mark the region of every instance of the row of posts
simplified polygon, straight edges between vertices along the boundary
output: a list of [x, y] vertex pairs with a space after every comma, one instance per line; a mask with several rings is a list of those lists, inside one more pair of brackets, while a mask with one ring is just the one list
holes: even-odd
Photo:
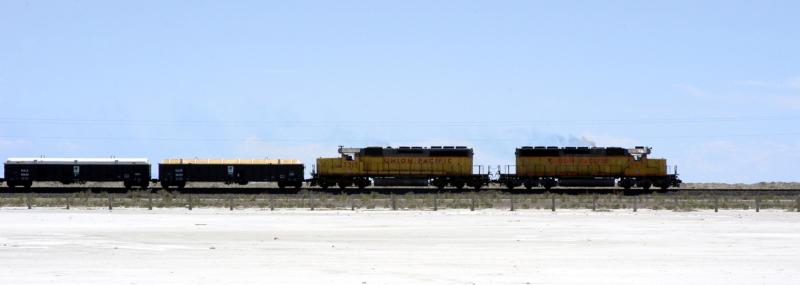
[[[232, 195], [228, 195], [225, 203], [232, 212], [235, 208], [235, 204]], [[433, 211], [438, 211], [439, 205], [439, 194], [437, 191], [433, 198]], [[393, 192], [390, 196], [390, 204], [392, 210], [397, 210], [397, 200]], [[314, 195], [310, 191], [308, 197], [310, 210], [315, 210]], [[192, 210], [194, 206], [194, 200], [191, 194], [187, 196], [187, 206], [188, 210]], [[109, 193], [107, 206], [109, 210], [113, 210], [114, 204], [114, 196]], [[757, 195], [755, 198], [755, 211], [760, 213], [761, 199]], [[31, 195], [26, 195], [26, 205], [28, 209], [32, 209], [33, 204]], [[470, 210], [473, 211], [476, 209], [476, 200], [474, 195], [470, 197]], [[598, 196], [594, 194], [592, 204], [592, 210], [596, 212], [598, 204]], [[510, 211], [516, 211], [514, 195], [510, 195]], [[556, 211], [556, 201], [555, 196], [550, 196], [551, 201], [550, 206], [551, 211]], [[148, 197], [148, 210], [153, 210], [153, 198], [151, 193]], [[719, 212], [719, 197], [714, 197], [714, 211]], [[639, 198], [634, 198], [632, 208], [633, 212], [637, 212]], [[66, 209], [70, 209], [71, 203], [71, 197], [66, 197]], [[800, 213], [800, 198], [796, 199], [796, 209]], [[352, 200], [349, 200], [351, 210], [355, 210], [355, 205]], [[678, 198], [677, 195], [674, 199], [675, 205], [678, 205]], [[270, 210], [274, 210], [274, 205], [270, 202]]]

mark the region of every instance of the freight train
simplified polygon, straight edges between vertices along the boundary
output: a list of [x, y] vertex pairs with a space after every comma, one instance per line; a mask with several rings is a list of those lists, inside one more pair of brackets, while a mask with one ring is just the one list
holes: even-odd
[[29, 188], [36, 182], [84, 183], [89, 181], [108, 182], [122, 182], [125, 188], [148, 188], [151, 182], [159, 182], [162, 188], [184, 188], [189, 182], [217, 182], [233, 185], [245, 185], [251, 182], [275, 182], [279, 188], [291, 187], [300, 188], [303, 184], [324, 189], [334, 186], [344, 189], [348, 187], [365, 188], [369, 186], [382, 187], [396, 186], [409, 187], [463, 188], [468, 187], [478, 189], [495, 183], [511, 189], [522, 186], [529, 190], [538, 187], [549, 189], [553, 187], [612, 187], [649, 189], [654, 186], [664, 190], [681, 185], [676, 169], [670, 174], [665, 159], [650, 158], [651, 147], [622, 148], [618, 147], [521, 147], [516, 149], [516, 164], [505, 168], [498, 166], [496, 175], [487, 167], [473, 165], [473, 149], [462, 146], [344, 148], [339, 146], [339, 157], [318, 158], [309, 179], [304, 178], [305, 165], [297, 160], [271, 159], [167, 159], [158, 164], [159, 180], [151, 180], [150, 173], [151, 166], [146, 158], [9, 158], [5, 163], [5, 182], [10, 189], [18, 186]]

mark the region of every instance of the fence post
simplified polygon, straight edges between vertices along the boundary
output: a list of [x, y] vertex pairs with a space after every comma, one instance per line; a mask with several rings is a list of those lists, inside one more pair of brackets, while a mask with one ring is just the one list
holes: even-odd
[[390, 193], [391, 202], [391, 206], [392, 210], [396, 210], [396, 199], [393, 193]]
[[27, 207], [28, 209], [32, 209], [32, 207], [31, 194], [27, 194], [26, 197], [26, 201]]
[[718, 199], [720, 198], [716, 197], [714, 199], [714, 209], [715, 213], [718, 212]]
[[188, 210], [190, 210], [190, 212], [193, 208], [193, 200], [192, 195], [188, 195]]
[[674, 209], [677, 210], [679, 209], [679, 205], [678, 198], [676, 195], [674, 198]]
[[111, 193], [107, 193], [108, 197], [108, 210], [112, 210], [113, 208], [113, 200], [112, 200], [113, 198]]
[[638, 197], [634, 197], [633, 200], [633, 212], [637, 212], [638, 208]]
[[233, 211], [234, 207], [233, 202], [232, 195], [229, 194], [228, 197], [228, 203], [230, 211]]
[[310, 210], [313, 211], [315, 210], [314, 199], [314, 193], [313, 191], [309, 191], [309, 196]]
[[800, 212], [800, 197], [799, 197], [797, 198], [796, 199], [796, 212]]
[[756, 212], [760, 212], [760, 196], [756, 196], [755, 199], [755, 204]]
[[[434, 211], [438, 211], [438, 198], [439, 192], [437, 191], [438, 192], [434, 193], [433, 204], [434, 202]], [[799, 200], [797, 201], [800, 201], [800, 197]]]
[[554, 213], [556, 211], [555, 198], [555, 196], [553, 195], [551, 195], [551, 209]]
[[593, 198], [592, 211], [596, 211], [597, 207], [598, 196], [595, 194], [594, 196], [593, 194]]
[[475, 209], [475, 199], [474, 194], [472, 194], [470, 199], [471, 199], [470, 211], [474, 211]]
[[67, 196], [66, 199], [66, 209], [69, 210], [70, 208], [71, 201], [71, 197], [69, 196]]
[[152, 195], [153, 195], [151, 191], [148, 196], [148, 210], [152, 210], [153, 209], [153, 205], [152, 200], [153, 202]]
[[270, 211], [274, 211], [274, 199], [273, 195], [270, 195], [269, 198]]
[[512, 192], [510, 195], [510, 211], [515, 211], [514, 199], [514, 195]]

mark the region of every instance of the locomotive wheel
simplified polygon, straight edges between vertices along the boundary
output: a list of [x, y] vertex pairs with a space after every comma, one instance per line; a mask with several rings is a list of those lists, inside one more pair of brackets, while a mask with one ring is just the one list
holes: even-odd
[[652, 184], [652, 182], [648, 180], [645, 180], [640, 183], [640, 187], [645, 190], [649, 190], [651, 188]]
[[531, 190], [533, 187], [532, 183], [526, 182], [525, 184], [524, 182], [524, 186], [527, 190]]
[[483, 185], [477, 184], [472, 187], [476, 190], [478, 190], [482, 188], [482, 186]]
[[346, 189], [348, 185], [346, 184], [348, 183], [343, 182], [339, 182], [338, 185], [340, 189]]

